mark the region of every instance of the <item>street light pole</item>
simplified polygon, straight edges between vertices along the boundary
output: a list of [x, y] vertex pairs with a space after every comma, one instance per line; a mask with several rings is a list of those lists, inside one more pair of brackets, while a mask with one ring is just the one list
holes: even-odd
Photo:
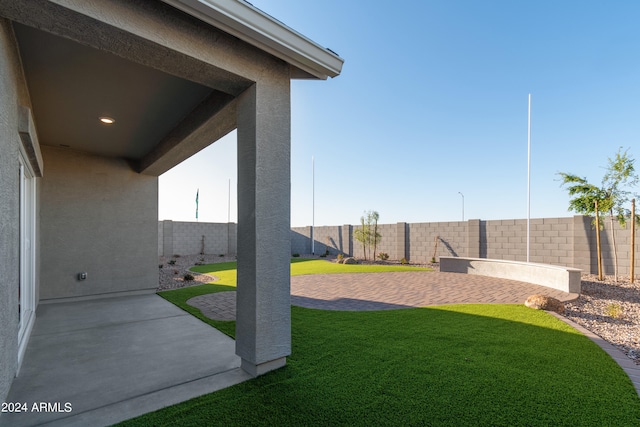
[[315, 160], [313, 155], [312, 158], [312, 215], [311, 238], [311, 251], [312, 255], [315, 255], [315, 238], [314, 234], [315, 222]]
[[460, 192], [457, 193], [460, 194], [462, 198], [462, 221], [464, 221], [464, 195]]

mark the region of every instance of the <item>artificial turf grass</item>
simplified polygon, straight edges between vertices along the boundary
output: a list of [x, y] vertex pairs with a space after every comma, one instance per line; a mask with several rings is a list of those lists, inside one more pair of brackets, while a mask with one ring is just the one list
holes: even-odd
[[455, 305], [428, 308], [370, 312], [335, 312], [292, 307], [292, 334], [293, 350], [286, 367], [245, 383], [149, 414], [122, 424], [126, 426], [173, 425], [189, 426], [218, 425], [543, 425], [640, 425], [640, 401], [629, 379], [615, 362], [591, 341], [567, 325], [546, 313], [515, 305]]
[[[324, 260], [297, 258], [291, 259], [291, 276], [314, 274], [364, 273], [391, 272], [422, 271], [432, 271], [432, 269], [403, 265], [354, 264], [340, 264]], [[195, 272], [207, 274], [210, 273], [220, 278], [218, 282], [229, 281], [233, 281], [235, 287], [235, 280], [236, 262], [225, 262], [194, 266], [190, 270]]]
[[408, 265], [390, 265], [368, 264], [341, 264], [332, 262], [325, 260], [321, 260], [298, 258], [291, 259], [291, 275], [326, 274], [355, 273], [397, 272], [418, 271], [431, 271], [433, 269], [416, 267]]
[[[466, 305], [419, 309], [375, 312], [329, 312], [292, 307], [293, 351], [285, 368], [240, 385], [145, 416], [136, 425], [282, 425], [369, 424], [506, 425], [634, 425], [640, 422], [638, 397], [628, 378], [612, 359], [584, 336], [551, 316], [519, 306]], [[231, 336], [235, 333], [235, 322], [216, 322], [202, 316], [198, 310], [185, 308], [188, 297], [235, 288], [235, 262], [198, 267], [219, 277], [215, 284], [164, 292], [164, 296]], [[292, 275], [317, 273], [334, 264], [323, 261], [292, 260]]]

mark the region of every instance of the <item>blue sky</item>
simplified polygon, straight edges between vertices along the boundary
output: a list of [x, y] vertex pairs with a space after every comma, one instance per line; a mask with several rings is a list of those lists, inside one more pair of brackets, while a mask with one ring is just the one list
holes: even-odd
[[[558, 181], [557, 172], [572, 172], [599, 184], [609, 157], [613, 157], [619, 147], [629, 148], [634, 159], [640, 154], [640, 1], [522, 1], [400, 0], [392, 2], [349, 0], [300, 1], [294, 0], [252, 0], [252, 4], [345, 59], [342, 75], [326, 81], [292, 81], [291, 225], [312, 225], [312, 155], [315, 159], [315, 225], [357, 224], [365, 209], [379, 211], [381, 223], [451, 221], [462, 220], [462, 192], [465, 219], [515, 219], [527, 217], [527, 96], [532, 93], [531, 218], [572, 216], [567, 210], [569, 197]], [[228, 189], [231, 182], [231, 221], [237, 220], [235, 132], [160, 177], [159, 219], [195, 221], [195, 193], [200, 188], [199, 220], [209, 222], [226, 222], [229, 214]]]

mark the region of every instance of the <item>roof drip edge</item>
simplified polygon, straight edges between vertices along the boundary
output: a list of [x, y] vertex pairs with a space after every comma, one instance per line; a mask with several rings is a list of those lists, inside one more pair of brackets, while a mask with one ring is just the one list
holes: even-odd
[[293, 66], [319, 79], [326, 79], [340, 74], [344, 60], [332, 51], [321, 46], [250, 4], [241, 0], [161, 0], [200, 20], [224, 31], [287, 62]]

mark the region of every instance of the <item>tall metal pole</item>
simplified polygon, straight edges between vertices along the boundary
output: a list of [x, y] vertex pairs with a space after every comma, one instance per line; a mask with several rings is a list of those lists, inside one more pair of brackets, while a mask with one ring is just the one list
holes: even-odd
[[315, 160], [313, 155], [312, 158], [312, 216], [311, 239], [311, 249], [312, 255], [315, 255], [315, 240], [314, 236], [315, 218]]
[[526, 261], [530, 263], [530, 198], [530, 181], [531, 159], [531, 93], [528, 96], [528, 163], [527, 186], [527, 252]]
[[462, 221], [464, 221], [464, 195], [460, 192], [457, 193], [460, 194], [462, 198]]
[[228, 223], [230, 223], [230, 211], [231, 197], [230, 193], [231, 187], [230, 179], [229, 177], [228, 184]]

